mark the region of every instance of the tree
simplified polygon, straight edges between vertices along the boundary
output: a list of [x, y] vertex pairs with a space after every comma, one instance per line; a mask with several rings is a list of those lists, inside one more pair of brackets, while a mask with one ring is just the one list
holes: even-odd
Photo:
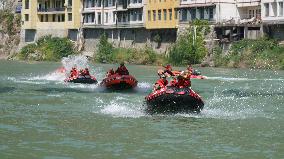
[[184, 33], [184, 34], [179, 37], [177, 41], [173, 46], [169, 54], [169, 61], [174, 64], [179, 65], [184, 65], [189, 63], [193, 64], [200, 63], [203, 57], [204, 58], [205, 57], [207, 50], [205, 46], [204, 37], [204, 35], [208, 34], [209, 30], [209, 26], [207, 21], [201, 20], [194, 20], [192, 24]]
[[104, 63], [113, 61], [112, 60], [113, 48], [112, 44], [107, 41], [107, 37], [105, 33], [103, 33], [100, 38], [100, 39], [97, 52], [96, 58], [98, 61]]
[[9, 11], [13, 10], [14, 5], [15, 7], [16, 0], [0, 0], [0, 10], [9, 10]]

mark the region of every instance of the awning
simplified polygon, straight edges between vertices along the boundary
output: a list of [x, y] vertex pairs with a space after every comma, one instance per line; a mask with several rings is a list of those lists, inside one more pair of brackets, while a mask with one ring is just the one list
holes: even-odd
[[182, 4], [176, 8], [188, 8], [203, 7], [216, 6], [216, 4], [212, 3], [196, 3], [192, 4]]

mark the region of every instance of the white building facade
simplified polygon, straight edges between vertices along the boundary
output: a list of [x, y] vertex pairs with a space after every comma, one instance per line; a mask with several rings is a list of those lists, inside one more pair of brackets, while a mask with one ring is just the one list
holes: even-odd
[[284, 0], [262, 0], [261, 3], [262, 17], [264, 29], [264, 31], [268, 36], [276, 39], [282, 42], [284, 42], [284, 8], [283, 6]]
[[210, 24], [214, 26], [216, 34], [218, 39], [226, 39], [226, 41], [237, 40], [244, 38], [249, 38], [253, 39], [257, 38], [261, 36], [261, 4], [260, 0], [181, 0], [179, 8], [180, 16], [179, 15], [180, 24], [179, 22], [180, 27], [190, 24], [194, 19], [208, 20]]

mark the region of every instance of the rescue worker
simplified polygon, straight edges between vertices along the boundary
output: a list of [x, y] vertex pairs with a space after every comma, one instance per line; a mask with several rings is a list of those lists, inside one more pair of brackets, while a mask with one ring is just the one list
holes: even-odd
[[187, 70], [183, 72], [178, 76], [178, 80], [176, 84], [176, 87], [181, 88], [191, 87], [191, 83], [190, 79], [191, 73]]
[[193, 73], [193, 69], [191, 64], [188, 64], [187, 69], [189, 71], [192, 73]]
[[84, 76], [84, 70], [82, 69], [80, 69], [79, 74], [79, 76]]
[[73, 78], [77, 76], [78, 74], [78, 72], [76, 68], [74, 67], [73, 66], [70, 72], [70, 77]]
[[106, 77], [108, 77], [115, 74], [114, 70], [112, 69], [111, 69], [107, 72]]
[[89, 72], [88, 68], [85, 68], [83, 71], [83, 76], [90, 76], [90, 72]]
[[165, 69], [163, 73], [166, 73], [170, 75], [170, 76], [174, 76], [173, 71], [172, 73], [172, 68], [170, 64], [165, 65], [167, 66], [163, 66]]
[[124, 64], [124, 63], [123, 61], [120, 65], [120, 68], [119, 66], [115, 72], [116, 73], [120, 75], [129, 75], [129, 71], [127, 69]]
[[154, 86], [154, 90], [160, 90], [161, 88], [165, 88], [168, 84], [168, 82], [165, 75], [163, 75], [165, 74], [161, 75], [159, 80], [157, 80]]

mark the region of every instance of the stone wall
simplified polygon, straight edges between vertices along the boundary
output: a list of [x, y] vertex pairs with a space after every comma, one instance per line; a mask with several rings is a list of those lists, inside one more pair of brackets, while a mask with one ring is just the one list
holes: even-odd
[[[166, 31], [161, 29], [162, 30], [148, 30], [140, 28], [135, 28], [131, 29], [105, 29], [107, 30], [99, 29], [84, 29], [85, 47], [84, 45], [85, 50], [83, 50], [89, 54], [89, 52], [94, 52], [96, 51], [96, 47], [99, 42], [100, 37], [104, 32], [107, 36], [109, 42], [112, 43], [114, 47], [133, 48], [144, 48], [147, 46], [145, 45], [152, 47], [159, 53], [164, 53], [169, 49], [170, 45], [175, 42], [176, 38], [176, 31], [169, 31], [170, 29]], [[161, 35], [162, 42], [159, 48], [155, 47], [158, 45], [153, 41], [153, 37], [156, 33], [157, 34]]]
[[[158, 53], [166, 53], [169, 49], [172, 44], [176, 41], [177, 31], [173, 29], [146, 30], [145, 28], [134, 28], [112, 29], [85, 28], [83, 29], [84, 43], [84, 54], [91, 56], [96, 52], [96, 48], [99, 42], [100, 37], [104, 32], [107, 36], [109, 42], [113, 44], [114, 47], [133, 48], [145, 48], [146, 45], [151, 47]], [[78, 30], [56, 29], [29, 29], [25, 30], [21, 30], [21, 42], [19, 46], [19, 49], [28, 44], [36, 41], [43, 36], [50, 35], [58, 37], [67, 37], [73, 41], [76, 41], [78, 32]], [[161, 42], [160, 47], [157, 47], [157, 43], [152, 39], [156, 34], [160, 35], [162, 41]]]

